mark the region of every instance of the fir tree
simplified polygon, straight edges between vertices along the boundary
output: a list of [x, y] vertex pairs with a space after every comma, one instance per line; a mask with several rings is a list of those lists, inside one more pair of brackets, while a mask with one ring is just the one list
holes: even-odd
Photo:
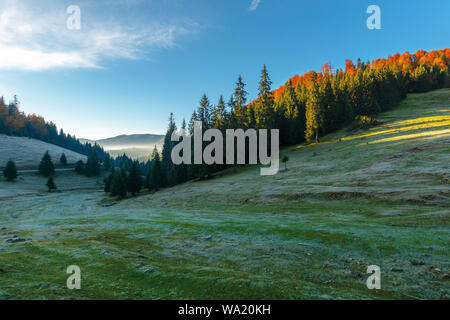
[[169, 117], [169, 121], [168, 128], [165, 135], [163, 148], [162, 151], [162, 167], [164, 174], [162, 184], [171, 186], [175, 184], [177, 180], [174, 180], [172, 175], [168, 175], [170, 171], [175, 170], [171, 157], [172, 150], [175, 144], [171, 139], [173, 133], [177, 130], [173, 114], [172, 112]]
[[190, 119], [188, 126], [188, 130], [191, 135], [194, 133], [195, 120], [196, 122], [198, 119], [197, 112], [194, 110]]
[[208, 130], [211, 126], [211, 106], [208, 98], [205, 93], [200, 100], [200, 104], [197, 110], [197, 120], [201, 122], [203, 131]]
[[138, 161], [134, 161], [127, 179], [127, 191], [131, 193], [133, 197], [134, 196], [138, 193], [139, 193], [142, 187], [142, 180]]
[[6, 166], [3, 171], [3, 174], [6, 180], [12, 182], [10, 181], [14, 181], [17, 177], [18, 175], [17, 170], [15, 164], [12, 160], [9, 160], [6, 165]]
[[241, 75], [239, 75], [238, 80], [236, 84], [233, 100], [234, 104], [233, 109], [235, 118], [236, 118], [237, 123], [242, 124], [240, 125], [248, 124], [247, 117], [246, 102], [247, 104], [247, 94], [248, 94], [245, 89], [245, 83], [244, 83]]
[[[178, 184], [187, 181], [188, 179], [187, 165], [184, 163], [183, 163], [175, 167], [177, 168], [176, 172], [176, 180]], [[186, 127], [186, 122], [183, 118], [182, 126], [181, 124], [181, 128], [185, 133]]]
[[81, 160], [80, 160], [76, 162], [75, 168], [75, 172], [78, 174], [83, 174], [85, 167], [84, 162]]
[[219, 99], [218, 104], [213, 108], [212, 115], [212, 126], [217, 129], [222, 130], [225, 128], [226, 122], [226, 109], [224, 100], [222, 94]]
[[163, 173], [161, 163], [160, 156], [156, 148], [155, 146], [155, 148], [152, 155], [152, 157], [151, 178], [148, 186], [149, 190], [159, 190], [162, 186]]
[[67, 164], [67, 159], [64, 153], [63, 152], [60, 158], [60, 163], [64, 166], [68, 165]]
[[315, 139], [316, 143], [320, 142], [319, 141], [319, 134], [324, 122], [323, 116], [324, 116], [322, 101], [320, 93], [319, 86], [315, 78], [311, 82], [311, 87], [309, 93], [309, 98], [306, 105], [306, 130], [305, 134], [307, 140], [311, 140]]
[[48, 177], [54, 174], [54, 166], [51, 159], [51, 156], [50, 156], [48, 151], [46, 151], [46, 152], [41, 160], [39, 167], [39, 173], [45, 177]]
[[257, 128], [271, 129], [275, 127], [274, 114], [274, 99], [273, 94], [271, 90], [271, 81], [265, 64], [261, 73], [261, 79], [259, 85], [259, 92], [255, 107], [255, 122]]
[[106, 154], [106, 156], [103, 163], [103, 169], [106, 171], [110, 171], [111, 167], [111, 158], [109, 154]]
[[[114, 174], [111, 183], [111, 196], [117, 196], [121, 198], [125, 197], [127, 193], [127, 185], [126, 180], [124, 177], [124, 170], [123, 168], [119, 168], [114, 170]], [[126, 177], [126, 172], [125, 175]]]
[[110, 193], [111, 191], [112, 180], [113, 180], [115, 170], [114, 167], [111, 170], [111, 172], [107, 178], [105, 178], [104, 183], [105, 183], [104, 187], [104, 191], [107, 193]]
[[89, 177], [94, 176], [98, 176], [100, 173], [100, 164], [98, 156], [96, 150], [93, 148], [89, 154], [85, 168], [85, 175]]

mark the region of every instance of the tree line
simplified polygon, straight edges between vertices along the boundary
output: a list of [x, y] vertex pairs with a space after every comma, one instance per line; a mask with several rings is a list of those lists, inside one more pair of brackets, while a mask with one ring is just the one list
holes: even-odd
[[28, 137], [56, 145], [81, 154], [88, 156], [93, 148], [103, 162], [107, 154], [100, 145], [88, 143], [82, 144], [75, 136], [65, 133], [61, 128], [58, 133], [56, 125], [52, 122], [46, 122], [44, 118], [35, 114], [26, 115], [19, 109], [20, 103], [16, 95], [14, 98], [8, 105], [5, 102], [3, 97], [0, 97], [0, 134], [4, 134], [12, 136], [17, 136]]
[[[370, 116], [394, 108], [405, 98], [407, 93], [425, 92], [436, 89], [450, 86], [449, 66], [450, 58], [450, 48], [428, 52], [421, 50], [413, 54], [407, 52], [376, 60], [363, 62], [359, 58], [356, 64], [346, 59], [345, 69], [332, 70], [330, 63], [325, 64], [320, 72], [311, 71], [301, 76], [297, 75], [290, 79], [281, 87], [275, 90], [271, 90], [272, 83], [266, 66], [263, 66], [259, 83], [259, 90], [257, 99], [248, 103], [248, 96], [243, 79], [240, 75], [235, 85], [235, 90], [226, 103], [222, 95], [214, 106], [205, 93], [201, 98], [198, 106], [193, 112], [188, 125], [183, 118], [181, 128], [193, 133], [195, 121], [201, 121], [203, 131], [212, 128], [219, 129], [224, 133], [226, 129], [280, 129], [280, 145], [285, 146], [308, 141], [319, 142], [322, 136], [345, 126], [357, 119], [366, 123], [376, 122]], [[176, 143], [171, 141], [172, 133], [177, 130], [173, 114], [170, 114], [162, 152], [154, 151], [150, 162], [141, 167], [147, 174], [145, 185], [152, 190], [175, 185], [191, 179], [200, 179], [207, 178], [215, 172], [224, 169], [227, 165], [183, 165], [174, 165], [171, 160], [171, 152]]]
[[[206, 94], [202, 96], [188, 123], [183, 119], [180, 128], [193, 134], [195, 121], [201, 121], [203, 131], [212, 128], [218, 129], [223, 132], [227, 129], [280, 129], [280, 146], [286, 146], [306, 141], [319, 142], [322, 136], [349, 124], [356, 118], [370, 123], [373, 115], [390, 109], [396, 106], [410, 93], [422, 92], [450, 86], [449, 66], [450, 58], [450, 49], [426, 52], [421, 50], [413, 54], [407, 52], [376, 60], [364, 62], [358, 59], [356, 66], [351, 60], [346, 60], [345, 69], [333, 70], [329, 63], [325, 64], [320, 72], [312, 71], [300, 76], [296, 75], [290, 79], [281, 87], [275, 90], [271, 88], [272, 83], [266, 65], [262, 68], [257, 99], [248, 103], [248, 96], [242, 76], [238, 77], [234, 91], [226, 103], [222, 95], [216, 104], [212, 104]], [[171, 151], [177, 143], [171, 140], [172, 133], [178, 130], [174, 116], [171, 112], [162, 150], [155, 149], [148, 161], [139, 163], [125, 155], [113, 159], [100, 148], [90, 147], [86, 164], [79, 160], [74, 171], [87, 176], [98, 176], [102, 169], [108, 173], [105, 183], [105, 192], [114, 196], [125, 197], [128, 193], [135, 195], [143, 188], [153, 191], [179, 184], [192, 179], [202, 179], [210, 177], [213, 173], [225, 169], [226, 165], [187, 164], [174, 165], [171, 160]]]

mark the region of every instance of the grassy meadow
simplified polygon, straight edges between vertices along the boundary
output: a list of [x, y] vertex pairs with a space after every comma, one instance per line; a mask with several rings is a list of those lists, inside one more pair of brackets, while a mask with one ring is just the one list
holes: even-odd
[[[191, 182], [151, 194], [146, 192], [119, 202], [106, 196], [99, 181], [77, 176], [71, 172], [59, 172], [54, 179], [60, 192], [46, 193], [44, 179], [27, 172], [15, 183], [0, 182], [0, 299], [450, 299], [450, 227], [450, 88], [427, 93], [410, 95], [398, 108], [377, 116], [380, 124], [370, 129], [350, 132], [344, 129], [324, 137], [320, 144], [304, 144], [283, 149], [280, 154], [289, 156], [288, 169], [273, 176], [260, 176], [258, 166], [228, 169], [208, 181]], [[81, 290], [68, 290], [66, 268], [70, 265], [79, 265], [82, 275]], [[381, 290], [368, 290], [365, 283], [369, 264], [381, 267]]]

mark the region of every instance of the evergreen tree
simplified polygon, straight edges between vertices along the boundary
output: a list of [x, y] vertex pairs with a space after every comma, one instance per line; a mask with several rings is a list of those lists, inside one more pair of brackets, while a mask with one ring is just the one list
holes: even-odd
[[[114, 170], [114, 174], [111, 183], [111, 196], [117, 196], [121, 198], [125, 197], [127, 193], [127, 185], [126, 178], [124, 178], [124, 169], [122, 168], [118, 168]], [[126, 172], [125, 175], [126, 177]]]
[[156, 148], [155, 146], [155, 148], [152, 155], [151, 178], [148, 186], [149, 190], [156, 190], [156, 191], [163, 187], [162, 183], [163, 181], [163, 172], [161, 164], [160, 156]]
[[242, 125], [240, 126], [248, 125], [247, 112], [246, 108], [247, 98], [247, 92], [245, 89], [245, 83], [244, 83], [241, 75], [239, 75], [235, 90], [233, 99], [234, 105], [234, 115], [238, 124]]
[[164, 139], [164, 143], [162, 151], [162, 169], [164, 172], [162, 183], [164, 187], [166, 185], [171, 186], [176, 183], [176, 180], [172, 174], [168, 174], [172, 171], [175, 170], [174, 165], [171, 158], [171, 154], [176, 142], [171, 141], [172, 133], [177, 130], [173, 114], [172, 112], [169, 117], [169, 122], [167, 131]]
[[148, 167], [146, 177], [145, 184], [145, 186], [147, 189], [151, 189], [149, 188], [151, 181], [151, 170], [152, 172], [151, 167], [152, 169], [151, 161], [149, 161], [150, 165]]
[[142, 180], [139, 166], [139, 162], [135, 161], [134, 161], [131, 169], [127, 179], [127, 191], [129, 192], [134, 196], [138, 193], [139, 193], [142, 187]]
[[259, 92], [255, 107], [254, 113], [255, 119], [255, 123], [257, 128], [271, 129], [275, 127], [275, 123], [274, 100], [273, 94], [271, 90], [271, 81], [265, 64], [261, 73], [261, 79], [259, 85]]
[[198, 119], [197, 112], [194, 110], [190, 119], [188, 126], [188, 130], [191, 135], [194, 133], [194, 129], [195, 121], [199, 120]]
[[299, 130], [297, 121], [294, 121], [300, 116], [299, 111], [299, 105], [295, 91], [292, 85], [292, 81], [288, 81], [285, 86], [285, 89], [283, 94], [279, 101], [279, 105], [276, 109], [279, 118], [281, 133], [281, 143], [285, 145], [289, 145], [293, 144], [297, 141], [298, 137], [298, 130]]
[[9, 160], [6, 165], [6, 166], [3, 171], [3, 174], [6, 180], [9, 181], [14, 181], [17, 177], [18, 175], [15, 163], [11, 160]]
[[97, 154], [96, 149], [93, 148], [89, 154], [85, 168], [85, 175], [89, 177], [94, 176], [98, 176], [100, 173], [100, 162]]
[[46, 185], [48, 189], [49, 192], [51, 192], [51, 191], [56, 189], [56, 185], [55, 185], [53, 176], [51, 175], [50, 175], [47, 180]]
[[222, 94], [219, 99], [218, 104], [213, 108], [212, 115], [212, 126], [217, 129], [222, 130], [225, 128], [226, 122], [226, 109], [224, 100]]
[[315, 77], [311, 82], [309, 94], [309, 98], [306, 105], [306, 130], [305, 135], [307, 140], [315, 139], [316, 143], [320, 142], [319, 141], [319, 134], [322, 128], [324, 121], [324, 114], [322, 100], [320, 93], [319, 86]]
[[81, 160], [80, 160], [76, 162], [75, 168], [75, 172], [78, 174], [83, 174], [84, 170], [85, 170], [85, 166], [83, 161]]
[[60, 163], [64, 166], [68, 165], [67, 164], [67, 159], [64, 153], [63, 152], [60, 158]]
[[[188, 175], [187, 166], [185, 163], [181, 163], [183, 164], [178, 165], [176, 174], [177, 175], [176, 180], [177, 184], [182, 183], [188, 180]], [[183, 129], [183, 132], [186, 132], [186, 122], [184, 118], [181, 127], [182, 131]]]
[[103, 168], [105, 171], [109, 171], [111, 168], [111, 158], [109, 154], [106, 154], [103, 164]]
[[113, 167], [110, 174], [104, 181], [105, 185], [104, 186], [104, 190], [106, 193], [110, 193], [111, 191], [112, 180], [113, 180], [115, 170], [114, 167]]
[[211, 106], [208, 98], [205, 93], [200, 100], [200, 105], [197, 110], [197, 120], [201, 122], [202, 124], [203, 132], [211, 127]]
[[50, 177], [48, 176], [54, 175], [54, 166], [51, 159], [51, 156], [50, 156], [48, 151], [46, 151], [46, 152], [41, 160], [39, 167], [39, 173], [45, 177]]

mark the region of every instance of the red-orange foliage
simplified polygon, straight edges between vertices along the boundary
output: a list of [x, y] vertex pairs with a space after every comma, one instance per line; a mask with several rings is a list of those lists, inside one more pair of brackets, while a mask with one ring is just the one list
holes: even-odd
[[[448, 71], [450, 62], [450, 48], [446, 48], [441, 50], [435, 50], [428, 52], [420, 50], [413, 54], [406, 52], [400, 55], [399, 53], [394, 54], [387, 58], [383, 58], [374, 60], [365, 66], [369, 68], [378, 70], [387, 67], [396, 72], [401, 72], [405, 75], [407, 72], [411, 75], [414, 71], [414, 69], [419, 67], [423, 64], [429, 67], [436, 66], [441, 70]], [[316, 73], [314, 71], [310, 71], [302, 75], [295, 75], [291, 78], [281, 87], [273, 91], [275, 100], [277, 100], [283, 95], [285, 86], [289, 80], [291, 81], [293, 87], [304, 85], [308, 88], [312, 75]], [[346, 59], [345, 64], [345, 73], [350, 76], [356, 74], [357, 68], [351, 60]], [[332, 74], [331, 64], [328, 61], [322, 68], [321, 73], [317, 73], [317, 81], [321, 81], [321, 80], [325, 74]], [[340, 70], [336, 73], [342, 75], [343, 71]]]

